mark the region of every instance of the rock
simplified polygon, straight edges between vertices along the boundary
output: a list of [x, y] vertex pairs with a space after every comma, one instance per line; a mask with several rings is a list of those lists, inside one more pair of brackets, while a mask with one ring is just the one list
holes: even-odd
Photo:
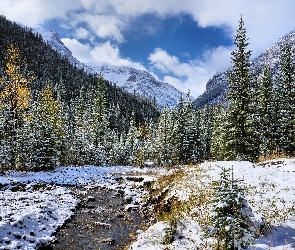
[[92, 196], [88, 196], [86, 199], [86, 202], [94, 202], [95, 200], [96, 199]]
[[6, 244], [9, 244], [11, 242], [9, 238], [8, 237], [6, 237], [4, 238], [3, 239]]
[[119, 212], [115, 214], [117, 216], [115, 217], [122, 218], [126, 215], [122, 212]]
[[129, 212], [134, 210], [138, 210], [139, 208], [139, 206], [137, 205], [132, 204], [128, 204], [125, 208], [125, 210]]
[[13, 234], [16, 239], [21, 239], [22, 237], [20, 233], [18, 232], [14, 232]]
[[107, 229], [110, 229], [111, 225], [112, 224], [109, 224], [101, 222], [94, 222], [95, 225], [100, 226]]
[[124, 195], [125, 191], [124, 193], [124, 190], [118, 189], [117, 192], [118, 196], [120, 196]]
[[143, 177], [129, 176], [125, 178], [129, 181], [139, 182], [141, 182], [145, 179]]
[[130, 204], [132, 202], [133, 198], [132, 196], [125, 196], [124, 198], [127, 203]]
[[102, 243], [110, 244], [111, 245], [115, 243], [115, 239], [111, 238], [107, 238], [100, 241]]

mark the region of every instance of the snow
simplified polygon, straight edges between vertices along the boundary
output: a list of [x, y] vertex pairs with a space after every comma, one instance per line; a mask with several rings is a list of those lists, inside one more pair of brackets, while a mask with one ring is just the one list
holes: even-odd
[[[9, 171], [4, 175], [0, 176], [0, 249], [34, 249], [42, 244], [46, 244], [54, 239], [53, 233], [69, 219], [74, 212], [77, 205], [80, 202], [67, 187], [67, 185], [74, 185], [83, 186], [87, 188], [102, 187], [113, 189], [120, 187], [114, 178], [119, 173], [121, 175], [133, 173], [145, 173], [149, 169], [140, 169], [133, 167], [125, 167], [121, 166], [113, 167], [105, 167], [85, 166], [83, 167], [60, 167], [51, 172], [27, 172]], [[130, 189], [136, 184], [132, 181], [127, 181], [122, 187], [126, 195], [132, 196], [134, 201], [141, 201], [139, 194]], [[129, 204], [130, 208], [134, 209], [139, 207], [133, 204]], [[151, 181], [151, 176], [144, 178]], [[94, 197], [88, 196], [87, 199], [91, 199]]]
[[21, 247], [28, 249], [33, 249], [41, 243], [45, 244], [54, 239], [50, 235], [69, 218], [78, 201], [72, 196], [66, 188], [60, 187], [54, 187], [49, 190], [41, 190], [32, 192], [29, 186], [27, 191], [21, 191], [13, 192], [10, 190], [0, 191], [0, 198], [1, 203], [0, 208], [0, 215], [2, 219], [0, 223], [0, 249], [7, 249], [8, 245], [11, 249]]
[[139, 95], [145, 97], [149, 97], [152, 101], [155, 96], [158, 106], [163, 109], [165, 105], [168, 109], [169, 108], [175, 107], [178, 103], [181, 94], [184, 96], [182, 92], [171, 85], [167, 83], [162, 82], [156, 79], [153, 75], [146, 71], [133, 68], [126, 66], [102, 65], [97, 65], [85, 64], [79, 61], [73, 56], [71, 51], [67, 48], [61, 40], [57, 32], [52, 30], [48, 30], [37, 28], [33, 28], [32, 31], [36, 34], [41, 34], [43, 40], [52, 46], [52, 48], [59, 52], [62, 55], [67, 57], [71, 63], [75, 65], [80, 68], [82, 68], [87, 72], [93, 74], [103, 74], [103, 78], [122, 88], [132, 94], [135, 92]]
[[146, 71], [142, 70], [138, 70], [127, 66], [117, 66], [103, 65], [104, 66], [85, 65], [98, 74], [102, 73], [103, 78], [115, 84], [120, 87], [132, 94], [135, 92], [139, 95], [145, 97], [149, 97], [152, 101], [155, 96], [158, 105], [161, 109], [165, 107], [170, 108], [175, 107], [178, 103], [181, 93], [184, 97], [184, 94], [180, 91], [174, 87], [166, 83], [162, 82], [158, 80], [151, 74]]
[[[120, 166], [112, 167], [98, 167], [94, 166], [70, 167], [60, 167], [51, 172], [26, 172], [10, 171], [0, 177], [0, 249], [34, 249], [39, 245], [54, 240], [53, 233], [68, 219], [72, 216], [79, 201], [69, 189], [68, 185], [78, 185], [86, 188], [103, 187], [115, 190], [123, 189], [125, 199], [131, 204], [126, 204], [125, 210], [139, 209], [144, 202], [143, 198], [146, 194], [142, 189], [133, 187], [143, 185], [134, 179], [127, 180], [128, 176], [141, 176], [146, 181], [150, 181], [163, 174], [170, 174], [173, 170], [168, 171], [163, 169], [127, 167]], [[180, 200], [188, 200], [197, 188], [208, 188], [211, 182], [219, 179], [220, 167], [230, 168], [233, 166], [235, 179], [244, 179], [243, 184], [247, 189], [246, 198], [253, 211], [255, 218], [261, 219], [264, 215], [267, 219], [271, 218], [273, 227], [269, 235], [257, 239], [249, 249], [295, 249], [295, 216], [294, 212], [295, 202], [295, 159], [279, 159], [274, 161], [265, 162], [259, 165], [248, 162], [206, 162], [194, 167], [182, 167], [187, 177], [169, 189], [170, 196], [176, 196]], [[205, 211], [203, 207], [194, 207], [190, 212], [182, 214], [177, 221], [177, 233], [173, 242], [169, 245], [164, 245], [165, 228], [169, 227], [169, 221], [159, 221], [144, 231], [138, 231], [138, 238], [130, 247], [130, 249], [197, 249], [209, 249], [213, 239], [204, 236], [204, 231], [197, 218]], [[116, 179], [120, 175], [126, 182], [118, 182]], [[197, 169], [202, 169], [203, 173], [197, 172]], [[87, 195], [88, 200], [93, 198]]]
[[[254, 242], [249, 248], [254, 250], [271, 249], [275, 250], [284, 249], [295, 249], [295, 170], [295, 159], [280, 159], [272, 161], [265, 162], [261, 165], [254, 164], [249, 162], [205, 162], [198, 167], [206, 172], [202, 180], [202, 185], [206, 185], [214, 180], [218, 180], [221, 171], [220, 167], [230, 168], [234, 168], [234, 178], [244, 180], [243, 184], [249, 189], [246, 198], [253, 210], [254, 216], [259, 220], [263, 215], [272, 220], [272, 228], [271, 233], [267, 236], [261, 237]], [[164, 229], [168, 226], [168, 222], [158, 222], [143, 232], [139, 234], [137, 241], [132, 244], [131, 249], [198, 249], [211, 249], [209, 246], [212, 239], [208, 238], [204, 239], [204, 232], [194, 216], [192, 215], [200, 213], [200, 210], [207, 208], [195, 208], [181, 219], [182, 227], [178, 227], [174, 242], [168, 246], [163, 245]], [[189, 174], [189, 178], [183, 181], [190, 183], [183, 183], [184, 188], [180, 188], [180, 184], [175, 186], [173, 190], [170, 190], [170, 195], [177, 197], [181, 200], [187, 200], [192, 192], [191, 188], [186, 186], [198, 185], [198, 180], [193, 168], [183, 168]]]

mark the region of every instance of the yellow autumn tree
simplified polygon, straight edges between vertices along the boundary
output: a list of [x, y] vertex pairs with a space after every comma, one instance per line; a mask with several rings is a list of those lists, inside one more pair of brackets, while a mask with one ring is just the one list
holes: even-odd
[[0, 94], [1, 106], [3, 107], [8, 106], [16, 115], [22, 110], [28, 108], [29, 103], [30, 99], [30, 95], [29, 84], [31, 84], [35, 77], [28, 77], [23, 75], [21, 71], [21, 67], [23, 64], [20, 59], [20, 54], [19, 49], [12, 45], [7, 48], [6, 55], [6, 66], [5, 75], [0, 78], [0, 82], [2, 90]]
[[29, 86], [35, 78], [23, 75], [23, 69], [24, 64], [21, 60], [20, 56], [20, 52], [18, 48], [12, 45], [7, 48], [5, 57], [6, 61], [6, 68], [4, 74], [0, 79], [0, 106], [1, 112], [5, 117], [6, 124], [2, 124], [5, 129], [3, 136], [1, 136], [1, 145], [5, 145], [5, 148], [7, 148], [7, 152], [2, 152], [1, 154], [5, 154], [9, 160], [6, 164], [13, 168], [15, 168], [17, 164], [17, 160], [19, 151], [21, 146], [18, 145], [18, 132], [24, 112], [28, 107], [30, 100], [30, 93]]

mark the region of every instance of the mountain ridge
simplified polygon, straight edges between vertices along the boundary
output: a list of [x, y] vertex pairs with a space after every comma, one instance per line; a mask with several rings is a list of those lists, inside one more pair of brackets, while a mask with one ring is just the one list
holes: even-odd
[[[295, 50], [295, 30], [292, 30], [287, 34], [280, 38], [279, 38], [277, 42], [271, 46], [258, 56], [250, 60], [252, 64], [252, 69], [255, 74], [260, 74], [264, 66], [265, 65], [269, 65], [272, 70], [275, 72], [279, 64], [280, 56], [284, 47], [289, 43], [294, 54]], [[227, 77], [226, 75], [230, 68], [225, 71], [220, 73], [216, 73], [207, 83], [205, 92], [195, 99], [194, 103], [195, 107], [202, 108], [209, 104], [215, 103], [220, 100], [223, 100], [228, 86]]]
[[83, 68], [87, 72], [93, 74], [102, 74], [104, 79], [109, 81], [127, 91], [130, 93], [135, 93], [143, 97], [147, 97], [152, 100], [155, 99], [160, 109], [166, 107], [171, 108], [177, 105], [181, 95], [185, 94], [168, 83], [162, 82], [156, 79], [153, 75], [146, 71], [137, 69], [127, 66], [119, 66], [103, 65], [97, 66], [89, 64], [85, 64], [76, 59], [72, 54], [72, 53], [64, 44], [61, 40], [57, 32], [52, 30], [46, 30], [38, 28], [32, 28], [32, 31], [36, 34], [40, 34], [45, 42], [49, 44], [56, 50], [69, 59], [71, 63], [72, 63], [79, 68]]

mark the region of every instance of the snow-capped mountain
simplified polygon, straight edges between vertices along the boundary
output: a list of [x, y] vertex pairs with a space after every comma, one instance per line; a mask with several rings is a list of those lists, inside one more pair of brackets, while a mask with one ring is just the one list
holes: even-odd
[[105, 79], [121, 87], [127, 91], [131, 93], [135, 92], [141, 96], [148, 97], [152, 99], [155, 97], [158, 104], [161, 109], [165, 106], [170, 108], [177, 105], [181, 94], [181, 92], [174, 87], [166, 83], [156, 80], [151, 74], [146, 71], [140, 70], [133, 68], [125, 66], [109, 66], [105, 65], [98, 67], [92, 66], [93, 70], [98, 73], [102, 72], [104, 79]]
[[51, 45], [52, 47], [63, 55], [67, 57], [73, 64], [80, 68], [82, 68], [89, 73], [94, 73], [98, 74], [102, 73], [103, 78], [131, 93], [135, 93], [143, 97], [148, 97], [151, 99], [155, 98], [159, 107], [162, 108], [165, 106], [169, 108], [173, 107], [177, 105], [182, 92], [174, 87], [166, 83], [162, 82], [158, 80], [152, 75], [146, 71], [140, 70], [133, 68], [125, 66], [111, 66], [107, 65], [99, 66], [91, 65], [82, 63], [73, 57], [72, 53], [64, 44], [60, 39], [58, 33], [54, 31], [45, 30], [36, 28], [32, 30], [33, 32], [41, 35], [44, 41]]
[[[290, 44], [293, 52], [295, 52], [295, 29], [280, 39], [263, 53], [257, 57], [252, 60], [253, 68], [254, 72], [259, 74], [265, 65], [269, 65], [274, 71], [277, 69], [282, 51], [285, 48], [286, 44]], [[195, 100], [194, 104], [198, 107], [203, 107], [207, 104], [214, 103], [219, 100], [223, 98], [226, 92], [228, 84], [226, 74], [227, 71], [221, 73], [215, 74], [208, 82], [206, 86], [206, 91]]]

